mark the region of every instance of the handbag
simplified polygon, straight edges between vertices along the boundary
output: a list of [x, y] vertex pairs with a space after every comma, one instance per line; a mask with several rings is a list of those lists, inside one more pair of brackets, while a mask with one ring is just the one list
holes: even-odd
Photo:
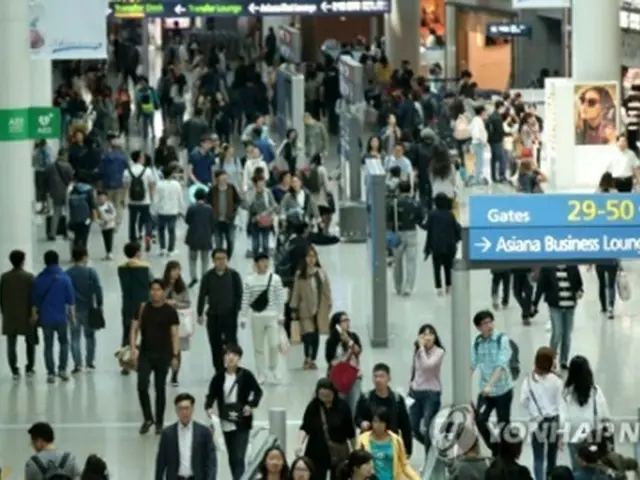
[[626, 302], [630, 300], [631, 296], [631, 289], [629, 280], [627, 274], [620, 267], [616, 276], [616, 289], [621, 300]]
[[350, 353], [346, 360], [338, 362], [330, 369], [329, 378], [340, 393], [346, 394], [351, 390], [357, 379], [359, 371], [357, 367], [350, 363], [351, 355]]
[[325, 440], [326, 440], [329, 452], [331, 466], [335, 468], [345, 462], [348, 458], [350, 454], [349, 446], [347, 442], [339, 443], [332, 441], [329, 436], [328, 425], [325, 410], [323, 406], [319, 406], [321, 419]]
[[471, 138], [470, 128], [469, 123], [464, 115], [460, 115], [456, 120], [454, 126], [454, 131], [453, 135], [455, 139], [460, 141], [467, 140]]
[[102, 309], [96, 306], [95, 298], [94, 289], [93, 275], [89, 275], [89, 286], [91, 294], [91, 304], [89, 308], [87, 323], [88, 321], [88, 327], [94, 330], [98, 330], [106, 328], [106, 324]]
[[301, 328], [300, 321], [296, 320], [292, 320], [294, 321], [291, 321], [290, 332], [290, 344], [295, 345], [297, 345], [301, 343]]
[[192, 310], [188, 308], [181, 309], [176, 309], [178, 314], [180, 323], [179, 326], [179, 334], [180, 338], [190, 338], [193, 334], [193, 329]]
[[398, 248], [402, 243], [401, 237], [398, 232], [398, 218], [397, 199], [394, 199], [393, 204], [393, 231], [386, 231], [386, 242], [387, 248], [394, 249]]

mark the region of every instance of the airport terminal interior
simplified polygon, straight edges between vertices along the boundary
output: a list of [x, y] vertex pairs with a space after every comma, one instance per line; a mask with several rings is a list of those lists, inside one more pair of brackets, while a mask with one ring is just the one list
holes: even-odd
[[[101, 260], [103, 248], [99, 230], [94, 226], [89, 243], [90, 263], [98, 272], [104, 292], [107, 327], [97, 334], [96, 372], [75, 375], [66, 383], [47, 384], [42, 357], [42, 346], [38, 347], [35, 378], [13, 381], [8, 367], [0, 367], [0, 464], [13, 470], [15, 478], [20, 478], [24, 463], [32, 453], [27, 430], [34, 421], [48, 421], [55, 426], [57, 447], [73, 452], [82, 463], [90, 453], [98, 453], [108, 462], [111, 478], [118, 480], [152, 479], [158, 439], [153, 433], [140, 437], [138, 430], [142, 420], [137, 397], [135, 375], [121, 376], [114, 354], [121, 339], [120, 296], [116, 267], [124, 258], [122, 247], [126, 241], [126, 229], [121, 229], [116, 236], [116, 259], [110, 262]], [[386, 348], [372, 348], [368, 342], [372, 313], [370, 258], [366, 244], [342, 244], [318, 248], [320, 260], [330, 279], [333, 296], [333, 311], [346, 311], [352, 320], [352, 328], [365, 341], [361, 363], [364, 378], [363, 389], [371, 389], [371, 368], [376, 363], [385, 362], [391, 367], [393, 389], [407, 392], [414, 341], [419, 327], [426, 322], [435, 326], [447, 350], [443, 370], [443, 406], [451, 402], [451, 360], [453, 356], [451, 331], [453, 322], [460, 322], [473, 329], [471, 318], [452, 318], [452, 297], [436, 295], [430, 261], [423, 262], [420, 254], [416, 287], [410, 297], [399, 296], [393, 291], [390, 269], [388, 299], [389, 342]], [[577, 306], [571, 353], [585, 355], [592, 364], [596, 382], [604, 390], [613, 419], [635, 421], [638, 416], [640, 385], [636, 380], [635, 341], [640, 338], [640, 297], [634, 294], [628, 303], [618, 302], [615, 319], [609, 320], [599, 313], [597, 282], [595, 274], [582, 267], [586, 293]], [[294, 346], [281, 363], [282, 384], [277, 386], [264, 385], [265, 395], [255, 414], [257, 432], [267, 430], [269, 409], [286, 409], [287, 431], [286, 451], [293, 459], [302, 413], [313, 394], [316, 381], [325, 374], [324, 342], [322, 338], [318, 371], [302, 371], [302, 346]], [[213, 372], [206, 331], [196, 326], [191, 349], [184, 354], [179, 387], [169, 387], [165, 424], [175, 421], [171, 400], [178, 392], [189, 392], [197, 398], [197, 420], [207, 422], [202, 403]], [[530, 326], [523, 326], [516, 303], [513, 299], [508, 308], [496, 311], [496, 328], [507, 333], [519, 346], [524, 376], [532, 367], [533, 356], [538, 347], [548, 344], [550, 334], [546, 327], [549, 317], [544, 304]], [[473, 312], [491, 307], [490, 271], [471, 271], [471, 291], [466, 292]], [[40, 223], [32, 261], [35, 272], [43, 269], [43, 252], [54, 247], [60, 254], [64, 267], [68, 266], [68, 244], [60, 239], [54, 243], [45, 241], [44, 226]], [[236, 250], [231, 266], [244, 276], [251, 272], [252, 262], [242, 255], [247, 246], [246, 235], [239, 231]], [[509, 191], [503, 186], [466, 188], [462, 198], [462, 223], [466, 223], [467, 202], [470, 195], [481, 193], [505, 194]], [[239, 337], [245, 351], [242, 366], [254, 369], [249, 332], [243, 331]], [[181, 262], [187, 276], [187, 251], [183, 243], [185, 227], [181, 221], [178, 226], [179, 252], [174, 258]], [[156, 247], [146, 257], [156, 276], [161, 276], [166, 259], [159, 256]], [[521, 380], [516, 388], [512, 412], [516, 420], [527, 421], [519, 400]], [[640, 285], [640, 269], [632, 262], [625, 262], [631, 285]], [[219, 451], [220, 480], [230, 479], [225, 454]], [[425, 459], [420, 445], [415, 441], [412, 464], [419, 468]], [[617, 445], [621, 453], [634, 456], [635, 445]], [[527, 445], [523, 454], [523, 464], [532, 465], [531, 450]], [[5, 366], [6, 344], [4, 337], [0, 341], [0, 358]], [[19, 342], [20, 365], [24, 365], [24, 346]], [[562, 451], [560, 463], [568, 464], [568, 454]], [[252, 447], [256, 447], [262, 434], [257, 433]], [[421, 231], [419, 245], [421, 251], [425, 238]], [[196, 287], [191, 290], [192, 299], [198, 294]]]

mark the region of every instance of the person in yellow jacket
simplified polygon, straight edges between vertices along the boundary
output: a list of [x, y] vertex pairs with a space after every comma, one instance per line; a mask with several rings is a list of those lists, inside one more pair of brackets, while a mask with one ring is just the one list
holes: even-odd
[[359, 436], [356, 448], [360, 448], [370, 452], [373, 458], [374, 473], [377, 480], [420, 480], [419, 476], [410, 463], [401, 437], [387, 429], [390, 422], [390, 412], [385, 408], [380, 408], [374, 412], [371, 425], [371, 430], [363, 433]]

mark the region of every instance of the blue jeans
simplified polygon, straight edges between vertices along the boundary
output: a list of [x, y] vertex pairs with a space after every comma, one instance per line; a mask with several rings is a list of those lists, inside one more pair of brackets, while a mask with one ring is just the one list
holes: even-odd
[[477, 184], [484, 184], [484, 156], [485, 148], [484, 144], [480, 143], [471, 143], [471, 149], [475, 158], [475, 164], [473, 176], [470, 180]]
[[154, 116], [154, 112], [147, 114], [142, 114], [140, 118], [142, 131], [142, 137], [145, 142], [145, 144], [149, 137], [149, 133], [151, 133], [151, 138], [155, 138]]
[[142, 225], [145, 236], [150, 236], [151, 232], [150, 205], [134, 205], [128, 204], [129, 212], [129, 242], [137, 242], [137, 230], [138, 220]]
[[415, 439], [424, 445], [425, 449], [425, 455], [427, 455], [431, 445], [431, 434], [430, 430], [431, 424], [441, 407], [441, 392], [428, 390], [412, 390], [408, 393], [415, 401], [411, 406], [409, 414], [413, 433]]
[[[176, 236], [176, 229], [177, 215], [158, 215], [158, 241], [161, 250], [167, 250], [172, 253], [175, 250]], [[168, 233], [168, 246], [167, 243], [167, 239], [164, 233]]]
[[235, 226], [232, 222], [228, 222], [217, 222], [214, 227], [214, 235], [213, 233], [215, 248], [222, 248], [226, 245], [227, 254], [229, 259], [231, 259], [233, 253], [235, 241]]
[[[44, 358], [46, 370], [48, 375], [53, 375], [66, 372], [68, 364], [69, 350], [69, 343], [67, 322], [56, 323], [58, 324], [42, 326], [44, 347]], [[56, 370], [53, 351], [54, 345], [54, 336], [57, 336], [59, 347], [58, 370]]]
[[559, 358], [560, 364], [568, 364], [569, 354], [571, 346], [571, 337], [573, 329], [575, 308], [559, 308], [549, 307], [552, 330], [550, 342], [550, 347], [559, 353]]
[[540, 424], [538, 430], [532, 433], [531, 439], [534, 465], [534, 476], [535, 480], [545, 480], [549, 472], [557, 465], [558, 443], [558, 417], [545, 419]]
[[70, 343], [72, 359], [76, 368], [80, 368], [83, 366], [81, 346], [81, 334], [84, 334], [86, 352], [84, 365], [87, 366], [94, 365], [96, 345], [95, 331], [87, 326], [86, 321], [82, 321], [78, 318], [78, 322], [74, 325], [70, 325]]
[[491, 159], [491, 164], [490, 166], [492, 181], [497, 182], [505, 179], [506, 175], [505, 169], [506, 165], [504, 148], [501, 142], [499, 143], [490, 143]]
[[253, 255], [257, 255], [257, 254], [262, 252], [267, 253], [269, 249], [269, 239], [271, 228], [265, 228], [254, 225], [251, 232], [252, 248]]

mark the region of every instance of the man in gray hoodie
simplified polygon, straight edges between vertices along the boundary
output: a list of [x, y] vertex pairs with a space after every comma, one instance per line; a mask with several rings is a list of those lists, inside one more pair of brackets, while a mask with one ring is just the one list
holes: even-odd
[[47, 217], [46, 222], [46, 231], [48, 240], [53, 241], [55, 240], [59, 225], [67, 205], [67, 190], [73, 179], [74, 175], [74, 171], [67, 159], [67, 152], [65, 148], [60, 148], [55, 162], [47, 166], [44, 172], [44, 187], [53, 206], [53, 210], [52, 215]]

